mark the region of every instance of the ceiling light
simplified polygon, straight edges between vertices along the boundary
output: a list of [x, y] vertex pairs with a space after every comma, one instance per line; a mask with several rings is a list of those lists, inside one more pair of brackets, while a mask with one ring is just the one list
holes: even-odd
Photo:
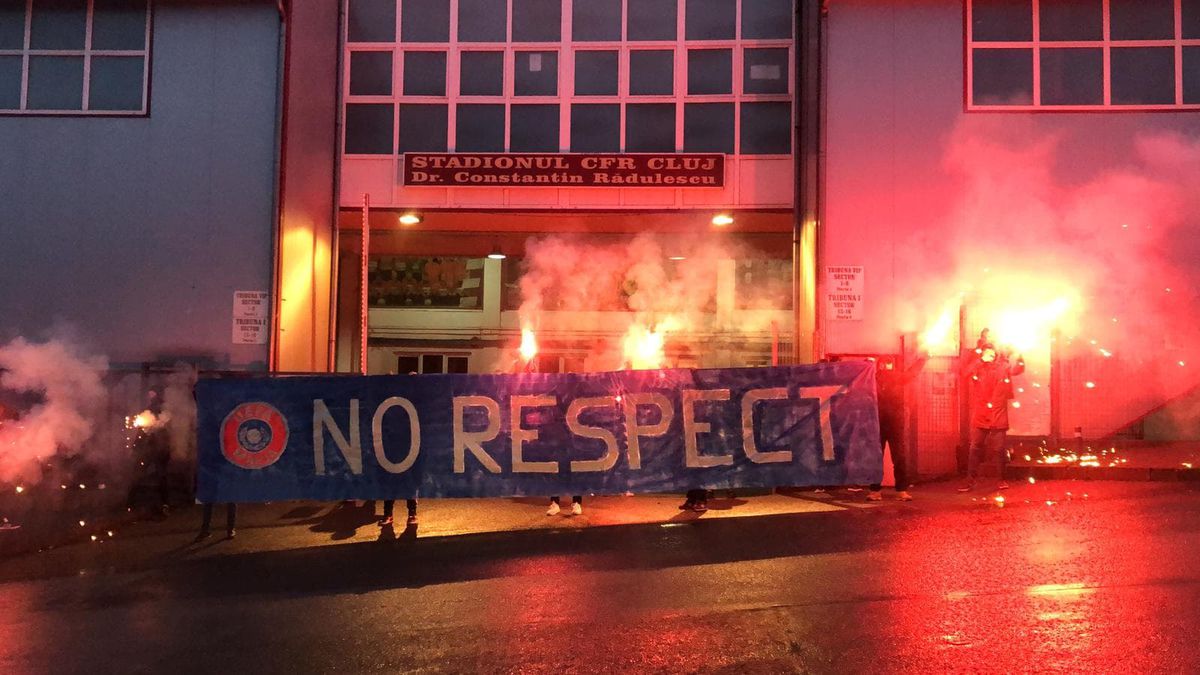
[[734, 222], [734, 218], [731, 214], [723, 213], [715, 214], [711, 221], [714, 226], [726, 226], [731, 224]]
[[398, 220], [401, 225], [409, 226], [418, 224], [422, 222], [422, 218], [419, 214], [413, 213], [405, 213], [399, 216]]

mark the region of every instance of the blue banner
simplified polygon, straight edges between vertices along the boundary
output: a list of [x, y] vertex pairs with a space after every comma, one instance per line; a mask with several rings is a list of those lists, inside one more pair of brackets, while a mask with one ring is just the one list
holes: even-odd
[[692, 370], [684, 369], [572, 374], [352, 376], [284, 377], [203, 380], [197, 384], [199, 469], [198, 497], [201, 502], [252, 502], [292, 499], [338, 500], [425, 497], [462, 497], [681, 492], [687, 489], [859, 484], [879, 482], [883, 471], [873, 366], [866, 362], [842, 362], [788, 367]]

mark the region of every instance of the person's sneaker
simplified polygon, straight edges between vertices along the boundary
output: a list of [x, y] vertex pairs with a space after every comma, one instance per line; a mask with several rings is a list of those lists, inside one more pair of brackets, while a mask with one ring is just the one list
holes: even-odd
[[571, 514], [575, 516], [582, 515], [583, 511], [582, 510], [582, 505], [577, 502], [573, 502], [571, 508]]
[[418, 517], [416, 514], [412, 514], [407, 517], [406, 524], [408, 526], [416, 526], [418, 523]]
[[849, 486], [845, 488], [849, 492], [855, 493], [864, 491], [863, 490], [863, 488], [858, 486]]
[[559, 514], [561, 510], [561, 508], [559, 504], [555, 502], [551, 502], [546, 512], [546, 516], [553, 516]]
[[695, 504], [691, 500], [687, 500], [677, 508], [684, 511], [693, 510]]
[[236, 535], [236, 530], [232, 528], [231, 527], [228, 531], [227, 529], [226, 539], [234, 539]]
[[896, 495], [898, 500], [903, 501], [913, 501], [913, 496], [907, 491], [898, 491]]
[[395, 519], [391, 516], [387, 516], [378, 521], [378, 527], [385, 527], [393, 525]]
[[997, 490], [1006, 490], [1010, 487], [1008, 483], [1004, 481], [1000, 481], [997, 485]]
[[957, 490], [958, 492], [963, 493], [972, 491], [975, 487], [974, 481], [970, 481], [961, 485]]
[[883, 497], [881, 491], [873, 491], [868, 492], [867, 499], [869, 501], [882, 501]]
[[202, 530], [196, 535], [195, 540], [196, 542], [202, 541], [211, 537], [211, 532], [207, 530]]
[[696, 501], [691, 506], [691, 510], [698, 513], [702, 513], [707, 511], [707, 505], [706, 501]]

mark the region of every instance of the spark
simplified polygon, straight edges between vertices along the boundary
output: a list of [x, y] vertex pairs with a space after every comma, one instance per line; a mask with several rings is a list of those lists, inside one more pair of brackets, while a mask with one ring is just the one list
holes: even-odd
[[1186, 362], [1182, 360], [1178, 362], [1178, 365], [1182, 367], [1186, 366]]
[[1192, 463], [1188, 462], [1183, 462], [1182, 465], [1185, 468], [1191, 469], [1193, 467]]
[[15, 491], [18, 495], [24, 492], [24, 487], [19, 485], [15, 487]]
[[1037, 482], [1036, 481], [1035, 477], [1031, 476], [1028, 477], [1028, 481], [1030, 484], [1034, 484]]
[[1085, 388], [1092, 389], [1096, 387], [1095, 383], [1091, 381], [1087, 381], [1085, 384]]
[[78, 523], [80, 527], [82, 527], [86, 526], [86, 522], [83, 520], [79, 520]]
[[1012, 407], [1015, 408], [1020, 408], [1021, 406], [1020, 402], [1018, 401], [1013, 401], [1012, 403]]
[[1106, 349], [1102, 348], [1099, 350], [1102, 355], [1107, 358], [1112, 356], [1112, 352]]
[[93, 535], [90, 535], [90, 540], [94, 542], [98, 540], [98, 539], [97, 535]]

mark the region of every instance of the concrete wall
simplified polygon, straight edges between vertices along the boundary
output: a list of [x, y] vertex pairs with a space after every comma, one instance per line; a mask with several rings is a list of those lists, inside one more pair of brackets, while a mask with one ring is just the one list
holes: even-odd
[[0, 336], [39, 335], [59, 321], [73, 325], [82, 338], [120, 364], [194, 357], [232, 368], [266, 368], [269, 345], [232, 345], [232, 299], [234, 290], [271, 290], [272, 277], [279, 16], [274, 2], [228, 3], [155, 2], [154, 6], [149, 116], [132, 118], [0, 116]]
[[336, 142], [337, 114], [338, 2], [297, 2], [290, 4], [288, 20], [287, 79], [283, 139], [283, 164], [279, 259], [277, 349], [273, 363], [278, 371], [323, 372], [332, 368], [330, 342], [331, 265], [334, 242], [334, 168], [338, 150]]
[[827, 112], [826, 265], [865, 265], [865, 320], [828, 323], [825, 348], [831, 352], [894, 351], [902, 321], [896, 302], [897, 283], [906, 276], [929, 272], [904, 266], [903, 248], [914, 245], [931, 223], [945, 223], [959, 182], [944, 160], [951, 136], [959, 129], [983, 129], [1011, 134], [1012, 139], [1056, 138], [1060, 147], [1052, 172], [1062, 184], [1080, 183], [1129, 159], [1134, 138], [1141, 132], [1177, 132], [1200, 139], [1200, 112], [986, 113], [964, 111], [964, 6], [962, 0], [834, 0], [829, 3], [828, 33]]

